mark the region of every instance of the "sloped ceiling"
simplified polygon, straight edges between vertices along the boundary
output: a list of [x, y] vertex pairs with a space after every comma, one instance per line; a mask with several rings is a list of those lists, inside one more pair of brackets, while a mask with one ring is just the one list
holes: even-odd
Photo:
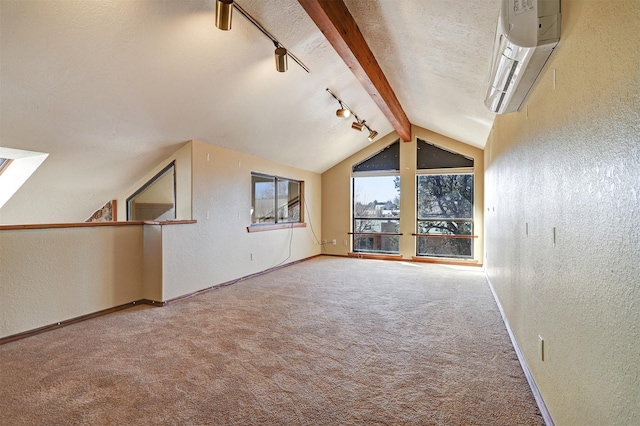
[[[214, 0], [159, 0], [43, 1], [1, 0], [0, 5], [0, 146], [49, 153], [49, 158], [0, 211], [0, 223], [81, 222], [106, 201], [113, 198], [188, 140], [194, 139], [320, 173], [369, 144], [365, 134], [350, 130], [350, 121], [335, 118], [337, 103], [324, 89], [329, 87], [383, 136], [394, 129], [296, 0], [245, 0], [238, 3], [311, 69], [309, 74], [289, 60], [289, 72], [279, 73], [274, 69], [273, 43], [236, 12], [231, 32], [223, 32], [214, 27]], [[485, 81], [498, 8], [498, 0], [473, 3], [436, 0], [346, 0], [348, 6], [412, 123], [476, 146], [484, 146], [494, 116], [483, 108]]]

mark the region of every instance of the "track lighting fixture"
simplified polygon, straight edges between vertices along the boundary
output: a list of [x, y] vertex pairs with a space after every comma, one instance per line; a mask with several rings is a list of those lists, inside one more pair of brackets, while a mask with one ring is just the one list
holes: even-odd
[[283, 72], [287, 71], [288, 67], [287, 58], [287, 50], [283, 47], [277, 47], [275, 50], [275, 56], [276, 70], [279, 72]]
[[216, 27], [222, 30], [226, 31], [231, 30], [232, 18], [232, 13], [234, 4], [234, 0], [216, 0], [216, 6], [215, 15], [216, 19], [215, 23]]
[[341, 108], [336, 111], [336, 116], [343, 118], [348, 118], [351, 114], [351, 113], [350, 109], [342, 107], [344, 106], [342, 105], [341, 104]]
[[366, 124], [365, 120], [360, 119], [351, 109], [328, 88], [325, 90], [339, 102], [340, 108], [336, 112], [337, 117], [348, 118], [352, 113], [356, 121], [351, 124], [351, 128], [358, 131], [362, 131], [365, 127], [369, 132], [368, 140], [373, 141], [377, 137], [378, 133], [377, 131], [373, 130]]
[[234, 8], [267, 37], [273, 42], [276, 48], [275, 52], [276, 68], [278, 72], [284, 72], [288, 70], [287, 57], [289, 57], [308, 73], [310, 72], [309, 68], [298, 58], [288, 50], [256, 20], [237, 3], [233, 0], [216, 0], [216, 27], [226, 31], [231, 29], [232, 9]]

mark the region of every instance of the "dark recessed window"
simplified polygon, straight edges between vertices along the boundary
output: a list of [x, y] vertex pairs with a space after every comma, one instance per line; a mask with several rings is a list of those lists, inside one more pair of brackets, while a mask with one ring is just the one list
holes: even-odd
[[474, 166], [474, 160], [473, 159], [437, 146], [428, 142], [418, 139], [417, 142], [417, 169], [433, 169], [456, 168], [466, 168]]

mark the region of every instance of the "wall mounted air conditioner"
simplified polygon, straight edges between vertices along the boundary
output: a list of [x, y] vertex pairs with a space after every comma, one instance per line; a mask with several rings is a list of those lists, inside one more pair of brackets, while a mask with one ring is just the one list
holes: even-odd
[[561, 21], [560, 0], [502, 0], [493, 53], [489, 83], [485, 104], [490, 111], [500, 114], [518, 111], [560, 38], [560, 25]]

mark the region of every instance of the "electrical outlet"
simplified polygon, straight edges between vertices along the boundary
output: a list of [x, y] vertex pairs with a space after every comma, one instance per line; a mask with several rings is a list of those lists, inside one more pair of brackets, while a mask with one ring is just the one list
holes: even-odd
[[542, 336], [538, 336], [538, 347], [540, 359], [543, 363], [545, 359], [545, 349], [544, 340]]
[[253, 253], [250, 253], [250, 260], [253, 261], [254, 259]]
[[337, 244], [336, 239], [333, 239], [332, 241], [332, 245], [336, 245]]

